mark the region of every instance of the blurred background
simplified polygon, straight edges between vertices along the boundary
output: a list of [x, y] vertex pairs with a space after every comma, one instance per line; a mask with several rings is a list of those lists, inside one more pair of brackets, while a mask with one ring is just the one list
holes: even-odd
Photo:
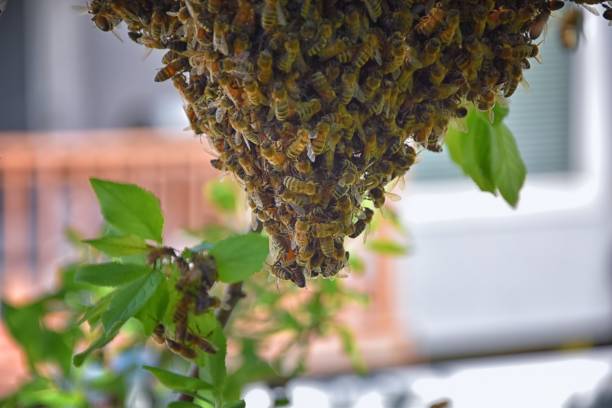
[[[576, 52], [564, 50], [558, 40], [559, 17], [553, 15], [542, 50], [543, 65], [534, 64], [526, 74], [530, 89], [520, 89], [512, 98], [508, 120], [529, 171], [517, 210], [510, 209], [501, 199], [481, 192], [452, 163], [447, 154], [424, 153], [407, 178], [400, 202], [392, 203], [410, 234], [410, 254], [392, 259], [369, 257], [363, 279], [374, 300], [367, 322], [357, 334], [373, 373], [366, 377], [350, 376], [321, 346], [310, 376], [294, 382], [291, 393], [307, 407], [407, 407], [448, 397], [456, 408], [501, 407], [612, 407], [603, 396], [612, 371], [612, 148], [609, 123], [612, 110], [612, 32], [603, 20], [585, 13], [583, 36]], [[208, 146], [182, 129], [187, 126], [180, 99], [170, 84], [152, 83], [161, 55], [155, 51], [149, 55], [118, 29], [122, 42], [110, 33], [99, 33], [89, 19], [73, 10], [74, 0], [13, 0], [0, 20], [0, 53], [4, 56], [0, 72], [0, 272], [1, 296], [18, 302], [53, 288], [56, 269], [72, 255], [64, 231], [71, 226], [90, 238], [101, 226], [97, 206], [86, 179], [95, 176], [139, 183], [159, 194], [168, 219], [166, 233], [170, 242], [181, 242], [180, 229], [200, 227], [217, 216], [205, 204], [201, 186], [219, 175], [210, 168]], [[0, 371], [11, 366], [11, 373], [0, 373], [0, 392], [7, 392], [20, 381], [13, 368], [23, 360], [9, 338], [0, 329]], [[253, 387], [247, 394], [248, 407], [269, 406], [271, 397], [264, 387]]]

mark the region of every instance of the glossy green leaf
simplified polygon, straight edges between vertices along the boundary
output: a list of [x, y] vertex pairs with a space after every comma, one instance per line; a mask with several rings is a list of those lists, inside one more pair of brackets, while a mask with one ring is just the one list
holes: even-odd
[[205, 389], [212, 389], [212, 385], [200, 379], [171, 372], [158, 367], [144, 366], [143, 368], [150, 372], [165, 386], [175, 391], [182, 392], [194, 392]]
[[146, 242], [140, 237], [133, 235], [107, 235], [96, 239], [84, 240], [83, 242], [90, 245], [99, 251], [111, 257], [118, 257], [142, 254], [147, 252], [148, 248]]
[[391, 256], [400, 256], [408, 254], [408, 248], [405, 246], [391, 240], [382, 238], [380, 239], [374, 239], [369, 241], [366, 246], [368, 250], [379, 254]]
[[156, 291], [163, 278], [163, 274], [159, 271], [155, 271], [143, 276], [132, 282], [122, 286], [115, 290], [108, 308], [101, 316], [102, 323], [105, 331], [116, 331], [131, 317], [138, 313], [153, 295]]
[[163, 217], [159, 200], [152, 193], [133, 184], [119, 183], [93, 178], [89, 180], [97, 196], [105, 220], [118, 230], [125, 234], [132, 234], [145, 239], [149, 239], [162, 243]]
[[492, 146], [491, 158], [494, 178], [500, 193], [507, 203], [514, 207], [518, 204], [520, 191], [525, 181], [526, 175], [526, 167], [521, 157], [513, 135], [505, 124], [499, 123], [494, 129], [494, 142]]
[[209, 252], [213, 257], [217, 266], [219, 280], [228, 283], [232, 283], [242, 281], [250, 277], [253, 273], [257, 272], [261, 269], [268, 254], [268, 238], [262, 235], [254, 233], [248, 233], [248, 234], [233, 236], [217, 243]]
[[98, 286], [116, 287], [132, 281], [150, 272], [152, 269], [144, 265], [115, 263], [115, 262], [98, 264], [87, 264], [80, 267], [75, 278], [78, 283], [86, 283]]

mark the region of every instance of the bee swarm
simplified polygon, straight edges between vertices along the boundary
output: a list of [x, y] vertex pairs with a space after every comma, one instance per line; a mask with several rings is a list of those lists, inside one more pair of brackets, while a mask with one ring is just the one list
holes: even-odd
[[[417, 148], [441, 151], [442, 139], [450, 120], [467, 115], [466, 102], [471, 102], [482, 111], [492, 110], [498, 95], [512, 96], [532, 58], [538, 56], [538, 46], [532, 42], [540, 35], [552, 10], [562, 8], [564, 1], [526, 0], [445, 0], [441, 1], [357, 0], [92, 0], [89, 6], [93, 21], [102, 31], [110, 31], [124, 20], [131, 39], [149, 48], [168, 49], [163, 59], [165, 67], [158, 72], [155, 81], [171, 79], [185, 101], [185, 111], [196, 134], [205, 134], [220, 156], [212, 162], [216, 169], [232, 171], [241, 181], [248, 194], [249, 204], [271, 238], [276, 250], [271, 272], [304, 287], [306, 277], [335, 275], [348, 262], [343, 239], [360, 235], [373, 216], [372, 210], [363, 207], [363, 199], [371, 199], [377, 208], [385, 203], [385, 184], [404, 175], [414, 162]], [[597, 4], [604, 1], [585, 0], [576, 3]]]

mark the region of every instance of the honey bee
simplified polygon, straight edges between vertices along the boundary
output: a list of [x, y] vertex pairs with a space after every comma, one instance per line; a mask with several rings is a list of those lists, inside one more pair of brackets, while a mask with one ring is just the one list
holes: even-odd
[[304, 0], [300, 9], [300, 15], [303, 19], [308, 20], [312, 13], [314, 8], [313, 5], [313, 0]]
[[356, 72], [351, 70], [347, 70], [342, 74], [341, 79], [341, 84], [342, 86], [339, 101], [339, 103], [343, 105], [347, 105], [352, 99], [357, 89], [358, 85], [358, 76]]
[[208, 0], [206, 4], [207, 8], [207, 11], [212, 14], [216, 14], [220, 13], [222, 5], [223, 5], [223, 0]]
[[175, 334], [176, 338], [179, 342], [183, 342], [185, 339], [187, 331], [189, 309], [191, 305], [193, 299], [191, 295], [184, 294], [177, 304], [173, 316], [173, 321], [175, 324]]
[[315, 133], [315, 137], [311, 141], [311, 145], [314, 155], [318, 155], [322, 154], [327, 146], [327, 140], [329, 136], [331, 128], [331, 125], [327, 122], [322, 121], [318, 123], [316, 129]]
[[299, 51], [299, 47], [300, 43], [296, 38], [293, 38], [286, 40], [284, 45], [285, 49], [285, 52], [279, 60], [278, 63], [278, 68], [282, 71], [286, 73], [290, 72]]
[[372, 21], [376, 22], [379, 17], [381, 16], [382, 12], [382, 0], [362, 0], [364, 3], [366, 7], [369, 16]]
[[273, 58], [271, 53], [267, 50], [263, 50], [259, 55], [257, 59], [257, 65], [258, 69], [257, 76], [258, 81], [263, 84], [267, 84], [271, 80], [273, 72], [272, 71]]
[[258, 85], [255, 81], [249, 81], [244, 84], [244, 89], [248, 102], [253, 106], [265, 105], [267, 101], [266, 97], [260, 89]]
[[320, 247], [321, 251], [326, 257], [330, 258], [334, 258], [335, 252], [335, 246], [334, 239], [330, 237], [324, 237], [319, 240]]
[[191, 360], [197, 358], [197, 353], [191, 348], [171, 339], [166, 338], [166, 344], [170, 350], [186, 359]]
[[291, 143], [287, 149], [286, 154], [288, 158], [294, 160], [303, 152], [307, 145], [309, 140], [309, 134], [308, 130], [302, 128], [298, 130], [295, 140]]
[[195, 345], [201, 350], [209, 354], [215, 354], [217, 351], [216, 347], [207, 340], [202, 337], [196, 335], [192, 333], [187, 333], [186, 341], [191, 344]]
[[159, 71], [156, 75], [154, 79], [155, 82], [161, 82], [165, 81], [182, 72], [189, 69], [189, 62], [187, 58], [181, 57], [171, 62]]
[[152, 336], [154, 341], [159, 344], [164, 344], [166, 339], [165, 338], [165, 327], [160, 323], [155, 326], [155, 327], [153, 331], [153, 335]]
[[390, 45], [389, 49], [388, 58], [383, 67], [384, 74], [392, 73], [398, 70], [403, 64], [407, 54], [407, 49], [403, 41], [399, 32], [397, 32], [390, 38]]
[[171, 247], [157, 247], [155, 248], [151, 248], [147, 256], [147, 260], [148, 264], [155, 268], [159, 265], [160, 262], [166, 259], [174, 259], [176, 256], [176, 251]]
[[611, 26], [612, 26], [612, 4], [608, 3], [610, 4], [601, 3], [604, 8], [603, 14], [602, 15], [604, 19], [608, 20], [608, 25]]
[[242, 32], [236, 34], [232, 46], [233, 50], [232, 51], [234, 56], [241, 62], [246, 63], [251, 45], [250, 40], [247, 34]]
[[284, 86], [280, 83], [276, 83], [274, 87], [272, 92], [272, 96], [274, 107], [274, 114], [277, 120], [282, 121], [288, 120], [289, 112], [289, 100], [288, 96], [287, 91]]
[[312, 235], [317, 238], [335, 237], [342, 232], [341, 224], [336, 221], [333, 222], [313, 223], [312, 228]]
[[442, 43], [438, 38], [434, 37], [427, 41], [425, 44], [421, 58], [421, 63], [422, 67], [426, 67], [430, 65], [436, 61], [439, 57], [441, 51]]
[[312, 259], [316, 253], [316, 249], [314, 245], [308, 241], [302, 246], [300, 246], [297, 257], [296, 258], [296, 262], [299, 266], [303, 267], [307, 267]]
[[298, 158], [294, 165], [296, 170], [301, 174], [304, 175], [310, 175], [313, 171], [311, 162], [308, 157], [298, 157]]
[[255, 10], [250, 0], [238, 0], [237, 10], [232, 23], [233, 26], [245, 31], [245, 32], [250, 34], [254, 31], [256, 19]]
[[272, 142], [266, 142], [261, 145], [261, 153], [264, 158], [273, 166], [277, 168], [281, 168], [284, 167], [286, 160], [286, 156], [276, 148]]
[[447, 12], [446, 21], [446, 27], [440, 32], [439, 37], [444, 45], [449, 45], [455, 38], [457, 43], [461, 44], [461, 30], [459, 30], [460, 19], [460, 15], [459, 11], [455, 9], [452, 9]]
[[307, 101], [297, 103], [296, 107], [296, 111], [300, 119], [303, 123], [307, 122], [316, 114], [320, 111], [322, 107], [321, 102], [318, 98], [313, 98]]
[[581, 10], [577, 8], [573, 8], [564, 13], [561, 21], [559, 33], [562, 46], [569, 50], [573, 50], [577, 47], [582, 30], [582, 22], [583, 16]]
[[364, 231], [371, 221], [375, 212], [369, 208], [365, 208], [363, 211], [363, 216], [358, 219], [352, 226], [351, 232], [348, 236], [351, 238], [355, 238], [364, 232]]
[[317, 40], [315, 42], [305, 53], [310, 57], [317, 55], [326, 47], [333, 34], [333, 26], [329, 23], [324, 23], [319, 27]]
[[346, 37], [342, 37], [329, 44], [318, 53], [320, 59], [324, 61], [338, 56], [343, 54], [343, 57], [339, 58], [339, 62], [346, 63], [350, 60], [351, 52], [345, 53], [349, 48], [349, 39]]
[[509, 8], [503, 6], [489, 12], [487, 19], [487, 30], [493, 30], [502, 25], [510, 22], [515, 19], [516, 15], [515, 11]]
[[424, 36], [430, 36], [442, 25], [445, 20], [446, 14], [445, 16], [444, 5], [440, 2], [434, 5], [429, 11], [428, 14], [421, 18], [418, 22], [414, 27], [415, 31], [420, 34]]
[[380, 41], [377, 35], [371, 33], [367, 35], [367, 36], [364, 42], [358, 50], [355, 55], [353, 64], [356, 69], [362, 68], [369, 60], [373, 58], [378, 51]]
[[312, 85], [315, 90], [321, 97], [325, 102], [329, 103], [336, 98], [336, 94], [331, 85], [325, 76], [321, 71], [317, 71], [312, 75], [311, 80]]
[[229, 47], [227, 39], [227, 35], [230, 30], [229, 22], [225, 19], [220, 16], [214, 19], [213, 40], [213, 49], [218, 52], [226, 56], [230, 55], [229, 54]]
[[377, 71], [367, 77], [364, 84], [360, 95], [359, 93], [356, 95], [358, 100], [363, 103], [363, 102], [371, 100], [380, 87], [382, 80], [382, 74]]
[[[307, 222], [303, 219], [299, 218], [296, 222], [294, 227], [295, 231], [294, 238], [297, 245], [300, 250], [307, 247], [309, 243], [309, 227]], [[299, 255], [299, 250], [298, 253]]]
[[306, 284], [304, 275], [302, 271], [294, 266], [283, 265], [282, 261], [279, 260], [274, 263], [271, 268], [271, 271], [273, 275], [281, 279], [290, 280], [295, 283], [298, 287], [303, 288]]
[[289, 191], [294, 193], [307, 195], [311, 196], [317, 194], [317, 183], [310, 181], [304, 181], [292, 176], [285, 176], [283, 180], [283, 184]]
[[261, 19], [261, 24], [263, 29], [268, 32], [272, 31], [276, 26], [281, 25], [281, 26], [286, 25], [286, 21], [282, 7], [282, 5], [279, 0], [265, 0], [264, 3]]

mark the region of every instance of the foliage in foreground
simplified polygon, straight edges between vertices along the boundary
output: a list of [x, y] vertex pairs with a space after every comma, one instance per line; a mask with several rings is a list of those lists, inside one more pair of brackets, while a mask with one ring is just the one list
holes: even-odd
[[[147, 384], [145, 396], [156, 403], [169, 402], [169, 395], [156, 386], [140, 367], [144, 368], [164, 386], [182, 395], [182, 401], [171, 402], [169, 406], [240, 407], [242, 387], [258, 380], [278, 387], [305, 371], [308, 346], [316, 337], [337, 335], [358, 372], [365, 369], [350, 330], [337, 319], [338, 312], [351, 302], [366, 302], [366, 296], [349, 288], [340, 280], [312, 280], [307, 292], [301, 291], [298, 303], [294, 300], [299, 290], [285, 282], [272, 283], [267, 273], [256, 273], [264, 268], [268, 249], [267, 237], [256, 233], [236, 234], [226, 225], [209, 225], [195, 233], [204, 240], [199, 244], [165, 257], [159, 254], [171, 251], [163, 245], [163, 217], [158, 200], [150, 193], [134, 185], [91, 179], [107, 225], [103, 236], [82, 241], [83, 258], [96, 263], [80, 262], [63, 268], [60, 289], [24, 306], [15, 307], [3, 301], [3, 317], [10, 334], [24, 350], [33, 378], [16, 393], [3, 401], [6, 406], [115, 406], [124, 404], [129, 398], [128, 391], [138, 383]], [[214, 258], [216, 280], [205, 293], [211, 304], [197, 314], [193, 305], [185, 322], [192, 341], [177, 342], [182, 322], [177, 318], [178, 304], [185, 295], [184, 286], [177, 285], [185, 275], [179, 258], [193, 265], [204, 255]], [[228, 221], [233, 220], [238, 206], [234, 188], [227, 183], [215, 183], [208, 193], [218, 210], [226, 212]], [[246, 297], [236, 309], [232, 320], [227, 326], [232, 299], [231, 292], [224, 302], [211, 300], [221, 298], [223, 289], [234, 288], [243, 280]], [[157, 336], [156, 329], [164, 326], [164, 346], [144, 345], [148, 338]], [[274, 338], [282, 338], [282, 348], [271, 356], [265, 349]], [[386, 241], [374, 239], [371, 243], [383, 253], [391, 247]], [[194, 363], [199, 368], [196, 376], [189, 376], [188, 363]], [[285, 399], [281, 395], [278, 402], [280, 407]], [[352, 265], [360, 266], [357, 257]], [[392, 249], [402, 252], [396, 244]]]

